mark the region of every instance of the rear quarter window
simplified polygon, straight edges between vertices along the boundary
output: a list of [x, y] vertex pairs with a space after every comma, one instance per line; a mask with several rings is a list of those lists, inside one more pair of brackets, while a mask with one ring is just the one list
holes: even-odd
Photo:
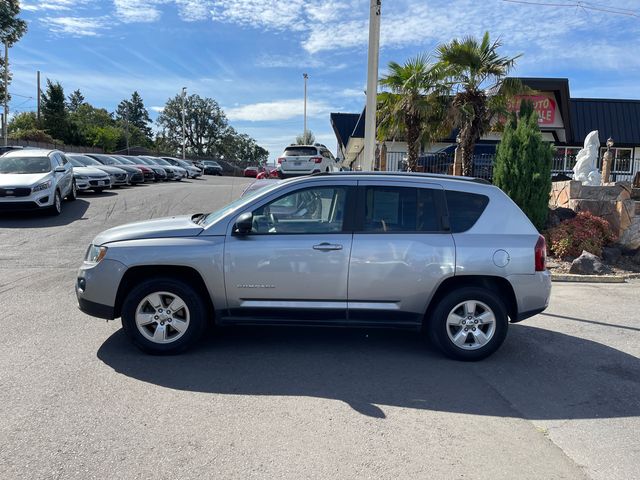
[[446, 190], [445, 191], [451, 230], [452, 234], [466, 231], [473, 227], [486, 208], [489, 202], [489, 198], [484, 195], [472, 193]]

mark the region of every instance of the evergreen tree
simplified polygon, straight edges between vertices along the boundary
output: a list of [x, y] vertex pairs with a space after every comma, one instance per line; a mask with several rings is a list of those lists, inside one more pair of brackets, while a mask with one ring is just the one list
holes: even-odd
[[65, 142], [69, 141], [71, 131], [71, 127], [66, 106], [64, 91], [62, 85], [58, 82], [53, 83], [48, 78], [46, 91], [41, 95], [41, 105], [42, 125], [45, 131], [54, 138]]
[[115, 113], [116, 118], [125, 130], [129, 126], [135, 127], [144, 137], [145, 143], [150, 144], [152, 141], [152, 130], [149, 125], [151, 121], [148, 111], [145, 107], [143, 100], [137, 91], [134, 91], [130, 99], [121, 101]]
[[82, 94], [79, 89], [73, 92], [68, 98], [68, 110], [71, 112], [76, 112], [79, 108], [79, 107], [85, 103], [85, 98]]
[[[0, 43], [5, 44], [10, 47], [14, 44], [23, 36], [27, 29], [27, 23], [18, 17], [20, 10], [19, 2], [16, 0], [2, 0], [0, 3]], [[4, 83], [4, 55], [0, 55], [0, 99], [4, 99], [5, 86]], [[9, 84], [12, 76], [8, 74]]]
[[315, 142], [315, 137], [312, 131], [311, 130], [307, 130], [307, 131], [301, 134], [296, 137], [296, 144], [299, 145], [313, 145]]
[[505, 126], [501, 141], [497, 148], [493, 179], [494, 184], [503, 190], [524, 212], [539, 231], [544, 228], [547, 220], [549, 196], [551, 189], [551, 171], [553, 155], [553, 145], [543, 140], [538, 124], [538, 114], [534, 111], [532, 102], [522, 101], [519, 114], [511, 114]]

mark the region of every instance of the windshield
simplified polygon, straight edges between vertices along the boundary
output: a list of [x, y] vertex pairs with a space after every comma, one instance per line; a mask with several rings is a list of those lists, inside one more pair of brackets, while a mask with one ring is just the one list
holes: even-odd
[[84, 165], [86, 166], [90, 165], [94, 165], [101, 166], [102, 164], [96, 160], [90, 157], [82, 155], [75, 155], [71, 156], [67, 155], [68, 159], [74, 159], [80, 162]]
[[217, 162], [213, 161], [204, 161], [204, 164], [210, 166], [218, 167], [220, 166]]
[[295, 147], [287, 147], [284, 152], [284, 156], [310, 156], [317, 155], [317, 149], [314, 147], [305, 147], [297, 146]]
[[278, 182], [271, 186], [259, 189], [245, 195], [223, 207], [223, 208], [205, 215], [199, 222], [201, 225], [206, 226], [211, 225], [228, 214], [246, 204], [261, 195], [266, 194], [278, 187], [282, 183]]
[[73, 157], [67, 156], [67, 157], [71, 164], [75, 167], [85, 167], [85, 164], [84, 164], [79, 160], [78, 159]]
[[110, 157], [105, 156], [101, 156], [99, 157], [98, 157], [100, 162], [106, 165], [118, 165], [119, 163], [114, 159]]
[[0, 157], [0, 173], [7, 174], [33, 174], [51, 172], [51, 162], [49, 158], [45, 156], [41, 157]]
[[157, 165], [154, 161], [147, 157], [143, 158], [142, 157], [138, 157], [142, 164], [143, 163], [149, 165]]
[[120, 160], [123, 164], [131, 165], [135, 165], [135, 162], [130, 159], [121, 157]]
[[163, 159], [161, 159], [155, 158], [154, 161], [161, 165], [167, 166], [171, 166], [171, 164], [165, 160]]

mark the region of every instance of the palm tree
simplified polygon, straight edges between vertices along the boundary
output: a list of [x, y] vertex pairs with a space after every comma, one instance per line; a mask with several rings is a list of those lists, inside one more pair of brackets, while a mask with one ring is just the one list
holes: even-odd
[[453, 125], [459, 129], [459, 146], [461, 150], [463, 175], [471, 177], [473, 170], [473, 155], [476, 141], [491, 127], [492, 120], [505, 114], [508, 100], [516, 94], [527, 91], [517, 79], [506, 77], [521, 54], [511, 58], [499, 55], [497, 51], [503, 44], [499, 40], [490, 42], [489, 33], [485, 32], [481, 42], [472, 37], [466, 37], [461, 41], [454, 39], [450, 43], [439, 46], [437, 50], [440, 63], [451, 71], [451, 80], [456, 90], [451, 103], [451, 118]]
[[432, 142], [442, 136], [446, 111], [446, 94], [451, 87], [445, 81], [448, 73], [443, 65], [431, 62], [427, 55], [419, 55], [410, 59], [403, 65], [391, 61], [388, 66], [389, 73], [380, 80], [380, 85], [388, 90], [378, 94], [378, 138], [382, 141], [402, 137], [406, 139], [408, 146], [408, 166], [411, 171], [416, 169], [420, 147]]

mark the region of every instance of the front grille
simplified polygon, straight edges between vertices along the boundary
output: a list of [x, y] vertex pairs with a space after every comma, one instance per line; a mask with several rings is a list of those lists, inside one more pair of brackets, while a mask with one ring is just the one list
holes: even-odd
[[143, 181], [143, 175], [140, 173], [136, 173], [132, 175], [131, 180], [135, 182], [139, 182]]
[[19, 187], [15, 188], [0, 188], [0, 197], [20, 197], [29, 196], [31, 193], [31, 189], [24, 187]]
[[100, 180], [90, 180], [89, 183], [90, 185], [95, 186], [105, 186], [109, 184], [109, 180], [107, 179], [102, 179]]

